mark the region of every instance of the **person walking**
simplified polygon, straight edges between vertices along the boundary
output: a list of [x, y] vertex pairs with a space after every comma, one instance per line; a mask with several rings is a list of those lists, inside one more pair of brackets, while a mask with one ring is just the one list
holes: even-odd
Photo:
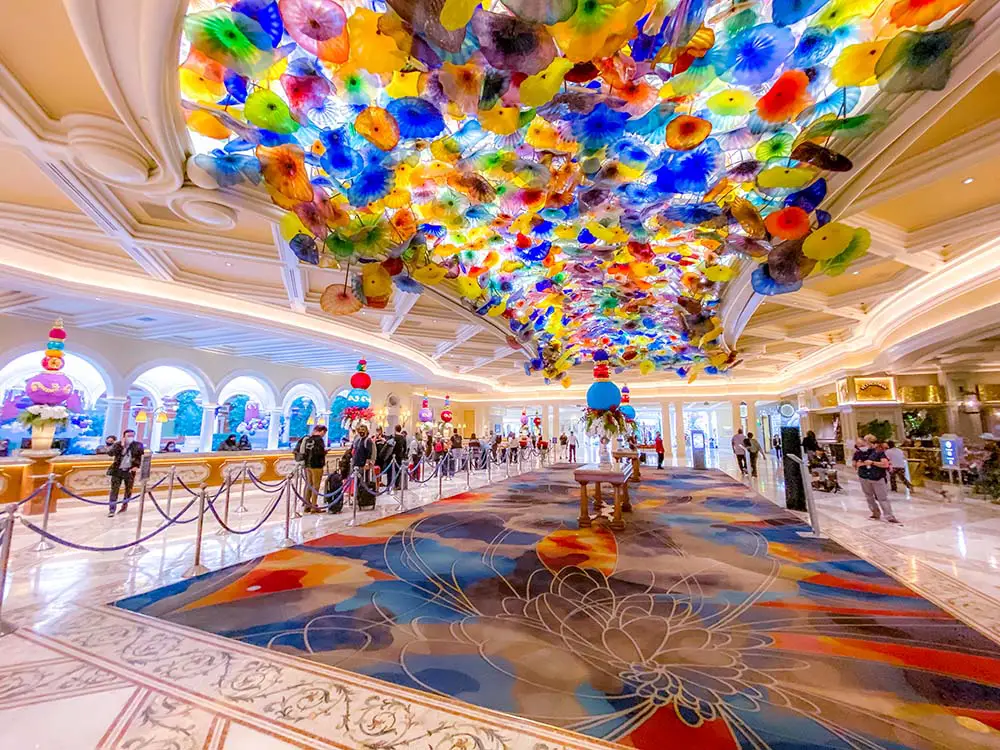
[[661, 434], [658, 431], [655, 438], [654, 444], [657, 457], [657, 469], [663, 469], [663, 465], [665, 454], [664, 445]]
[[116, 507], [122, 484], [126, 487], [124, 500], [118, 512], [125, 512], [133, 491], [135, 475], [141, 464], [144, 448], [143, 444], [135, 439], [135, 431], [130, 429], [124, 432], [121, 441], [117, 441], [108, 449], [108, 454], [111, 458], [111, 464], [107, 470], [107, 474], [111, 480], [108, 517], [113, 517], [116, 512]]
[[571, 432], [568, 437], [569, 462], [576, 462], [577, 442], [577, 438], [575, 432]]
[[745, 438], [742, 428], [739, 428], [736, 434], [733, 435], [731, 442], [732, 449], [734, 453], [742, 476], [747, 475], [747, 464]]
[[808, 456], [809, 454], [814, 453], [819, 450], [819, 445], [814, 431], [809, 430], [805, 438], [803, 439], [801, 444], [803, 452]]
[[890, 489], [894, 492], [898, 492], [897, 480], [901, 480], [906, 487], [908, 491], [913, 492], [913, 486], [907, 476], [907, 459], [905, 454], [900, 448], [896, 446], [895, 442], [890, 440], [887, 444], [888, 448], [885, 452], [885, 456], [889, 460], [890, 466], [889, 473]]
[[304, 512], [309, 513], [320, 512], [318, 501], [327, 454], [326, 439], [327, 429], [325, 425], [319, 424], [314, 426], [311, 434], [300, 439], [294, 451], [297, 460], [301, 462], [304, 468], [306, 477], [306, 489], [304, 501]]
[[860, 443], [853, 456], [852, 462], [857, 471], [866, 500], [871, 511], [871, 520], [878, 520], [884, 515], [888, 523], [899, 523], [893, 512], [888, 496], [886, 477], [890, 464], [884, 453], [876, 446], [876, 438], [870, 434], [865, 436], [864, 443]]
[[757, 467], [759, 455], [762, 450], [761, 445], [752, 432], [748, 432], [745, 442], [745, 446], [749, 455], [751, 474], [755, 479], [758, 475]]

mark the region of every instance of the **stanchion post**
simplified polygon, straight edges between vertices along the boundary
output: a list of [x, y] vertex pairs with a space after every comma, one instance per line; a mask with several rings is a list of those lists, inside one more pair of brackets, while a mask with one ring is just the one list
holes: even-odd
[[[55, 473], [50, 473], [47, 480], [45, 498], [45, 504], [43, 513], [42, 528], [43, 532], [47, 532], [48, 528], [52, 501], [52, 491], [55, 480]], [[32, 548], [36, 552], [43, 552], [54, 548], [54, 545], [43, 535], [39, 540]]]
[[297, 469], [285, 479], [285, 483], [284, 492], [286, 493], [285, 498], [284, 538], [281, 543], [281, 547], [287, 547], [294, 546], [295, 542], [290, 535], [290, 528], [292, 513], [291, 507], [292, 499], [292, 483], [296, 481]]
[[443, 498], [443, 473], [442, 468], [446, 459], [442, 459], [437, 466], [438, 480], [438, 498], [439, 500]]
[[298, 465], [295, 473], [296, 477], [296, 484], [299, 489], [297, 496], [293, 501], [294, 517], [301, 518], [302, 514], [299, 509], [299, 499], [307, 497], [306, 483], [309, 481], [306, 472], [304, 464]]
[[144, 512], [144, 507], [146, 496], [148, 483], [148, 479], [143, 478], [141, 482], [139, 505], [137, 515], [135, 538], [135, 543], [126, 550], [124, 557], [128, 559], [138, 557], [144, 554], [148, 551], [146, 547], [139, 543], [142, 535], [142, 527]]
[[167, 516], [169, 517], [173, 516], [171, 511], [176, 471], [176, 465], [172, 465], [170, 469], [168, 491], [166, 506], [167, 506]]
[[216, 536], [227, 536], [229, 533], [226, 528], [228, 524], [229, 518], [231, 490], [233, 482], [233, 477], [228, 467], [226, 467], [225, 482], [225, 497], [223, 515], [223, 522], [220, 527], [216, 532]]
[[200, 486], [198, 517], [196, 527], [196, 534], [194, 558], [192, 565], [182, 574], [182, 578], [189, 578], [209, 572], [208, 568], [201, 564], [204, 522], [207, 500], [207, 489], [205, 483]]
[[491, 472], [492, 458], [491, 454], [487, 451], [486, 456], [487, 484], [491, 484]]
[[799, 534], [805, 536], [821, 537], [820, 519], [815, 504], [815, 499], [811, 479], [812, 479], [806, 461], [800, 457], [789, 453], [789, 457], [798, 464], [802, 478], [804, 492], [811, 525], [813, 530], [811, 534]]
[[241, 479], [240, 500], [239, 506], [236, 510], [237, 513], [244, 513], [248, 510], [245, 504], [245, 493], [248, 468], [248, 462], [244, 461], [242, 465], [240, 475]]
[[471, 488], [471, 465], [470, 454], [469, 449], [464, 449], [466, 450], [465, 457], [466, 474], [467, 482], [467, 490]]
[[352, 519], [346, 524], [350, 527], [353, 527], [357, 525], [358, 496], [360, 473], [360, 467], [354, 466], [352, 469], [351, 480], [352, 494], [351, 492], [352, 502]]
[[9, 504], [5, 509], [0, 525], [2, 532], [2, 538], [0, 538], [0, 635], [5, 635], [14, 632], [15, 626], [4, 621], [2, 615], [6, 580], [12, 543], [12, 539], [15, 523], [15, 512], [17, 508], [17, 504]]

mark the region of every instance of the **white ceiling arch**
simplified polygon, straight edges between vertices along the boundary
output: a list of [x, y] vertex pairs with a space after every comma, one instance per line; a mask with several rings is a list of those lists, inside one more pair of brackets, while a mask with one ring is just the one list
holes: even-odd
[[288, 415], [294, 401], [298, 398], [308, 398], [314, 405], [318, 413], [325, 413], [327, 409], [327, 397], [322, 388], [313, 381], [304, 380], [289, 384], [285, 389], [282, 398], [281, 410], [284, 416]]
[[232, 373], [222, 380], [218, 388], [217, 404], [223, 404], [229, 398], [239, 395], [247, 395], [264, 410], [272, 410], [276, 408], [277, 400], [275, 387], [267, 377], [256, 372], [245, 370], [241, 370]]
[[185, 391], [193, 390], [199, 393], [203, 402], [208, 401], [213, 392], [204, 376], [195, 373], [188, 365], [171, 362], [165, 362], [145, 368], [137, 374], [127, 379], [128, 384], [142, 388], [152, 396], [156, 407], [162, 407], [164, 400]]

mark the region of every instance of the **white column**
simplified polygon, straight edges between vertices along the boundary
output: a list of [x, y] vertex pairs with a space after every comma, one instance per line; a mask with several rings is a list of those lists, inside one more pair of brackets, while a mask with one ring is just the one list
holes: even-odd
[[740, 400], [738, 399], [731, 400], [732, 420], [732, 434], [735, 435], [740, 428], [744, 427], [740, 413]]
[[672, 435], [668, 402], [661, 402], [660, 407], [660, 423], [661, 427], [660, 432], [664, 447], [664, 452], [666, 457], [673, 457], [672, 439]]
[[280, 435], [280, 428], [282, 413], [282, 409], [271, 409], [269, 413], [269, 424], [267, 442], [267, 450], [274, 450], [278, 448]]
[[159, 422], [155, 412], [150, 412], [150, 435], [147, 447], [153, 454], [159, 450], [162, 433], [163, 423]]
[[550, 441], [553, 437], [557, 437], [555, 430], [555, 425], [554, 408], [551, 404], [546, 407], [546, 424], [547, 426], [545, 435]]
[[212, 440], [215, 430], [216, 417], [215, 410], [218, 405], [214, 403], [202, 403], [203, 411], [199, 445], [199, 452], [210, 452], [212, 449]]
[[[685, 424], [682, 401], [674, 401], [675, 415], [674, 425], [675, 431], [675, 437], [677, 445], [677, 457], [683, 459], [686, 455], [685, 432]], [[685, 464], [682, 460], [681, 465]]]
[[121, 437], [120, 433], [123, 416], [123, 410], [126, 399], [123, 397], [106, 397], [106, 406], [104, 428], [104, 436], [113, 435], [117, 437]]

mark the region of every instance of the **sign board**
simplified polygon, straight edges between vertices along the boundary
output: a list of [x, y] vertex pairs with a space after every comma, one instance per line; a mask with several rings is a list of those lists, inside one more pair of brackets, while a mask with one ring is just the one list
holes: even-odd
[[150, 478], [152, 458], [152, 452], [145, 452], [142, 457], [139, 472], [140, 476], [139, 477], [140, 481], [147, 480]]
[[746, 402], [741, 402], [739, 405], [739, 414], [741, 419], [744, 419], [748, 417], [748, 406]]
[[691, 435], [692, 441], [692, 448], [695, 450], [705, 450], [705, 434], [701, 431], [692, 431]]
[[960, 468], [960, 463], [964, 450], [964, 439], [954, 434], [945, 434], [940, 437], [941, 459], [942, 468], [948, 470], [956, 470]]

